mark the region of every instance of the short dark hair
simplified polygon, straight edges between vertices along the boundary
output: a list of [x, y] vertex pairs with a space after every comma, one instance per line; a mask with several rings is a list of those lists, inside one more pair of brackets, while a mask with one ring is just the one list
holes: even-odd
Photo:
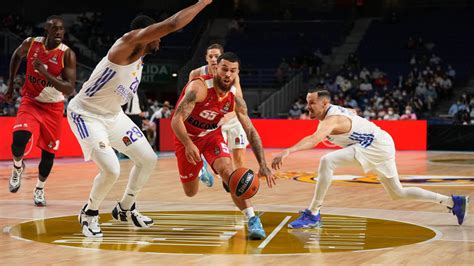
[[239, 67], [240, 70], [241, 62], [239, 58], [235, 53], [231, 52], [225, 52], [218, 57], [217, 61], [218, 65], [222, 59], [229, 61], [233, 63], [238, 61]]
[[212, 49], [219, 49], [222, 55], [223, 52], [224, 54], [224, 50], [223, 46], [217, 43], [215, 43], [210, 45], [209, 45], [206, 50], [206, 55], [207, 54], [207, 50], [208, 51]]
[[309, 89], [308, 93], [316, 93], [318, 96], [318, 98], [323, 97], [327, 97], [325, 98], [331, 99], [331, 96], [329, 91], [328, 90], [316, 89]]
[[57, 19], [55, 20], [61, 20], [63, 23], [64, 21], [62, 17], [63, 16], [57, 15], [52, 15], [50, 16], [46, 19], [46, 23], [51, 20]]
[[132, 21], [130, 25], [131, 30], [142, 29], [147, 27], [157, 22], [152, 18], [146, 15], [137, 15]]

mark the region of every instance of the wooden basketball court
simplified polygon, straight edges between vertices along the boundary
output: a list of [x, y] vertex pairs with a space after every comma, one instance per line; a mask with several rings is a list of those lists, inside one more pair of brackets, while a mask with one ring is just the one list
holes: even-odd
[[[474, 219], [468, 217], [463, 226], [458, 226], [455, 217], [440, 205], [411, 201], [392, 201], [374, 177], [364, 175], [358, 168], [342, 168], [337, 170], [322, 211], [324, 226], [319, 229], [294, 230], [287, 227], [287, 223], [298, 216], [298, 211], [307, 207], [312, 198], [314, 190], [313, 178], [320, 156], [331, 150], [315, 150], [296, 153], [286, 159], [284, 167], [278, 174], [277, 186], [271, 189], [263, 185], [253, 201], [255, 209], [260, 213], [267, 235], [267, 240], [247, 241], [245, 220], [218, 182], [211, 188], [202, 186], [197, 196], [188, 199], [184, 194], [179, 181], [174, 154], [160, 154], [156, 170], [139, 196], [138, 208], [155, 219], [155, 226], [146, 230], [137, 230], [126, 224], [111, 222], [110, 212], [123, 193], [132, 164], [129, 160], [121, 160], [122, 175], [100, 208], [104, 239], [93, 240], [82, 237], [76, 215], [87, 199], [97, 169], [92, 162], [83, 162], [80, 158], [58, 159], [46, 187], [47, 208], [34, 207], [32, 196], [37, 174], [37, 161], [28, 159], [20, 190], [15, 195], [8, 192], [8, 179], [11, 169], [11, 162], [0, 162], [0, 226], [3, 232], [0, 237], [0, 265], [36, 263], [41, 264], [101, 264], [105, 263], [194, 264], [385, 264], [472, 264], [474, 260]], [[418, 186], [448, 195], [455, 194], [474, 196], [474, 153], [404, 151], [397, 153], [397, 162], [403, 185]], [[248, 166], [256, 170], [256, 162], [248, 150]], [[267, 162], [271, 162], [272, 154], [280, 151], [267, 149]], [[474, 210], [472, 203], [468, 208], [471, 215]]]

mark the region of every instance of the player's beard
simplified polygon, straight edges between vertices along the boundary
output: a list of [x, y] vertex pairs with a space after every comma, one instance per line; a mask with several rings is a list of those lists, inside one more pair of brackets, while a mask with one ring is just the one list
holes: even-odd
[[214, 82], [220, 90], [226, 92], [230, 91], [231, 87], [232, 87], [233, 83], [231, 83], [228, 85], [226, 85], [223, 81], [223, 79], [218, 76], [215, 76], [214, 78]]

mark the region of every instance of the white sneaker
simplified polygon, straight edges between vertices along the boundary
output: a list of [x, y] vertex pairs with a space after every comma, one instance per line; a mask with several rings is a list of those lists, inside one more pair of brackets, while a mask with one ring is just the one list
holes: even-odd
[[12, 170], [12, 173], [9, 179], [9, 191], [12, 193], [16, 193], [19, 189], [21, 185], [21, 178], [25, 168], [25, 164], [26, 163], [22, 162], [22, 167], [20, 168], [18, 168], [14, 166]]
[[121, 222], [126, 223], [131, 221], [134, 225], [135, 226], [141, 228], [148, 228], [152, 226], [154, 222], [151, 218], [143, 215], [139, 213], [140, 212], [136, 209], [135, 202], [130, 209], [131, 210], [123, 210], [120, 205], [120, 203], [118, 203], [112, 211], [112, 216], [114, 220]]
[[87, 206], [87, 203], [81, 210], [81, 211], [78, 217], [80, 223], [82, 228], [82, 232], [84, 236], [89, 237], [100, 237], [104, 236], [100, 228], [98, 211], [94, 211], [88, 210], [87, 212], [90, 214], [94, 212], [92, 216], [87, 214], [85, 210]]
[[47, 205], [46, 204], [44, 188], [35, 188], [34, 193], [34, 204], [39, 207], [43, 207]]

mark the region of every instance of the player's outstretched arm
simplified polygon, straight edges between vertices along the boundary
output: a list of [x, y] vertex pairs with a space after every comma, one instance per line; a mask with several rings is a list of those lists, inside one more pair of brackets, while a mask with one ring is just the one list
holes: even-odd
[[64, 56], [64, 67], [63, 72], [61, 78], [58, 78], [48, 72], [43, 63], [36, 58], [33, 62], [33, 67], [40, 73], [45, 76], [48, 80], [53, 86], [53, 87], [67, 96], [73, 93], [76, 80], [76, 58], [75, 53], [70, 49], [66, 49]]
[[207, 91], [204, 82], [201, 80], [196, 80], [188, 84], [185, 94], [183, 98], [178, 105], [171, 121], [171, 126], [173, 131], [180, 142], [184, 145], [186, 150], [185, 152], [188, 162], [194, 165], [201, 160], [199, 151], [188, 135], [184, 122], [189, 116], [194, 108], [196, 103], [204, 100], [207, 95]]
[[133, 43], [149, 43], [178, 30], [182, 28], [192, 21], [196, 15], [204, 9], [208, 5], [213, 2], [210, 0], [199, 0], [197, 3], [182, 10], [178, 12], [172, 16], [163, 21], [149, 26], [143, 29], [137, 30], [137, 32], [133, 34], [129, 40]]
[[269, 187], [276, 185], [274, 177], [271, 171], [267, 166], [264, 155], [264, 151], [262, 143], [259, 135], [252, 123], [248, 115], [248, 111], [246, 103], [244, 99], [238, 93], [235, 97], [235, 101], [236, 105], [235, 110], [237, 116], [246, 134], [253, 151], [259, 164], [259, 176], [265, 176], [267, 183]]
[[13, 94], [13, 88], [14, 80], [16, 76], [22, 60], [27, 54], [33, 40], [33, 38], [29, 37], [23, 41], [21, 45], [17, 47], [12, 55], [10, 63], [9, 72], [8, 85], [7, 83], [8, 88], [5, 97], [7, 102], [10, 102], [12, 98]]
[[283, 151], [275, 156], [272, 161], [272, 169], [279, 170], [283, 163], [283, 159], [287, 157], [290, 153], [302, 150], [309, 149], [313, 148], [315, 146], [325, 138], [330, 135], [336, 124], [336, 117], [330, 117], [320, 122], [317, 130], [311, 135], [305, 137], [293, 146]]

